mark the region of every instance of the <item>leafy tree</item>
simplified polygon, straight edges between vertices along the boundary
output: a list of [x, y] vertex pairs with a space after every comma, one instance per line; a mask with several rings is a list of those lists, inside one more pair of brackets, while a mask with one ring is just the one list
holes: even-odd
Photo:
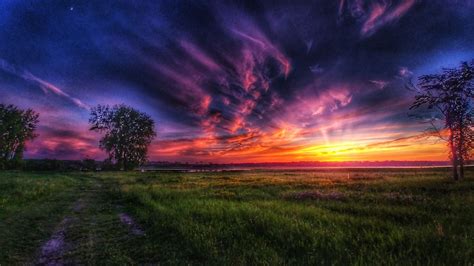
[[149, 115], [122, 104], [123, 105], [115, 105], [111, 107], [107, 105], [99, 105], [91, 109], [91, 116], [89, 121], [91, 125], [90, 130], [99, 132], [104, 135], [100, 142], [100, 147], [109, 154], [109, 159], [119, 166], [122, 170], [129, 170], [146, 162], [147, 149], [152, 140], [157, 135], [154, 131], [154, 122]]
[[36, 126], [38, 122], [39, 115], [34, 111], [32, 109], [22, 110], [13, 105], [8, 105], [0, 104], [0, 168], [4, 168], [15, 165], [21, 162], [25, 148], [25, 142], [33, 139], [37, 136], [35, 133]]
[[[470, 63], [464, 62], [457, 68], [447, 69], [443, 69], [442, 73], [421, 76], [418, 81], [418, 86], [412, 86], [418, 92], [410, 109], [416, 109], [423, 106], [428, 108], [428, 110], [435, 110], [439, 115], [437, 118], [429, 120], [432, 125], [431, 130], [435, 131], [440, 137], [448, 142], [449, 152], [453, 168], [453, 178], [456, 180], [464, 177], [464, 166], [471, 156], [474, 144], [474, 132], [473, 128], [474, 124], [473, 102], [474, 94], [474, 61]], [[436, 126], [437, 119], [443, 122], [442, 129]]]

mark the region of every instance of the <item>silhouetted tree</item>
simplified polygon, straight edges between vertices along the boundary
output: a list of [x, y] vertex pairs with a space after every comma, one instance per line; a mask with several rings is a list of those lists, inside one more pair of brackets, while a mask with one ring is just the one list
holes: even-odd
[[147, 149], [152, 140], [156, 135], [154, 131], [154, 121], [146, 114], [125, 105], [115, 105], [111, 107], [107, 105], [99, 105], [91, 109], [91, 116], [89, 121], [91, 125], [90, 130], [97, 131], [104, 134], [103, 138], [100, 141], [100, 147], [108, 152], [110, 160], [117, 164], [121, 169], [128, 170], [145, 163], [147, 158]]
[[32, 109], [22, 110], [12, 105], [8, 105], [0, 104], [0, 168], [5, 168], [17, 164], [22, 160], [25, 149], [25, 142], [36, 137], [35, 131], [39, 115], [34, 111]]
[[[464, 165], [469, 159], [472, 153], [474, 142], [473, 120], [474, 116], [473, 109], [474, 85], [474, 61], [470, 63], [464, 62], [457, 68], [447, 69], [443, 69], [442, 73], [422, 76], [418, 79], [418, 86], [412, 86], [417, 92], [415, 100], [410, 109], [416, 109], [424, 106], [431, 110], [435, 110], [441, 115], [440, 117], [443, 122], [444, 133], [435, 125], [435, 121], [431, 120], [432, 130], [436, 131], [441, 138], [447, 140], [453, 168], [453, 179], [464, 178]], [[443, 137], [447, 134], [447, 138]]]

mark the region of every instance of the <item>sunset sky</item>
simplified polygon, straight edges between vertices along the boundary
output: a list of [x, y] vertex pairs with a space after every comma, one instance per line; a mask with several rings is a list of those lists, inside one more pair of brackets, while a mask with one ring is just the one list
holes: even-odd
[[425, 137], [422, 131], [428, 126], [410, 117], [413, 112], [408, 110], [414, 95], [403, 85], [410, 80], [474, 58], [474, 0], [343, 0], [287, 1], [38, 1], [1, 0], [0, 5], [0, 102], [34, 109], [40, 113], [39, 137], [27, 146], [26, 158], [82, 159], [86, 157], [104, 160], [105, 154], [97, 148], [100, 135], [88, 130], [89, 107], [99, 104], [127, 104], [151, 115], [156, 123], [157, 136], [150, 148], [149, 159], [155, 161], [251, 162], [387, 160], [446, 160], [445, 144], [432, 137]]

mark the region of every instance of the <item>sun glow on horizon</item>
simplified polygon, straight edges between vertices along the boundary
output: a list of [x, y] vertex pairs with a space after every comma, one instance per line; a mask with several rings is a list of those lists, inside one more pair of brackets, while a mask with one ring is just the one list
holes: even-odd
[[[283, 137], [282, 130], [277, 133], [261, 138], [256, 141], [250, 136], [234, 138], [230, 141], [239, 141], [233, 144], [234, 149], [220, 150], [220, 144], [213, 139], [187, 140], [174, 140], [170, 142], [160, 142], [150, 151], [151, 159], [166, 160], [177, 157], [184, 158], [184, 161], [198, 161], [224, 163], [253, 162], [284, 162], [307, 161], [325, 161], [332, 162], [355, 161], [446, 161], [446, 143], [438, 141], [435, 137], [423, 138], [417, 136], [395, 139], [372, 141], [366, 139], [346, 141], [323, 141], [313, 142], [295, 137], [287, 138]], [[202, 156], [197, 160], [193, 157], [184, 157], [184, 153], [193, 147], [202, 152]], [[169, 144], [169, 148], [163, 147]]]

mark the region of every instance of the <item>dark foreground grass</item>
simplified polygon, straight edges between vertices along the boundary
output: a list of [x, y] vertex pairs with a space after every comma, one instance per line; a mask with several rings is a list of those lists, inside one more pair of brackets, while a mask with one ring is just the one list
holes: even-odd
[[[74, 223], [65, 231], [68, 248], [64, 254], [64, 262], [87, 264], [107, 263], [112, 264], [136, 263], [167, 264], [339, 264], [439, 264], [472, 265], [474, 257], [474, 172], [469, 168], [466, 180], [454, 183], [447, 178], [448, 171], [443, 169], [351, 169], [328, 169], [311, 171], [255, 171], [208, 173], [177, 173], [169, 172], [38, 174], [6, 172], [0, 175], [0, 245], [2, 249], [0, 264], [34, 262], [40, 247], [54, 231], [64, 216], [72, 216]], [[137, 235], [118, 218], [121, 213], [129, 214], [146, 235]], [[78, 200], [83, 206], [81, 211], [71, 211]]]

